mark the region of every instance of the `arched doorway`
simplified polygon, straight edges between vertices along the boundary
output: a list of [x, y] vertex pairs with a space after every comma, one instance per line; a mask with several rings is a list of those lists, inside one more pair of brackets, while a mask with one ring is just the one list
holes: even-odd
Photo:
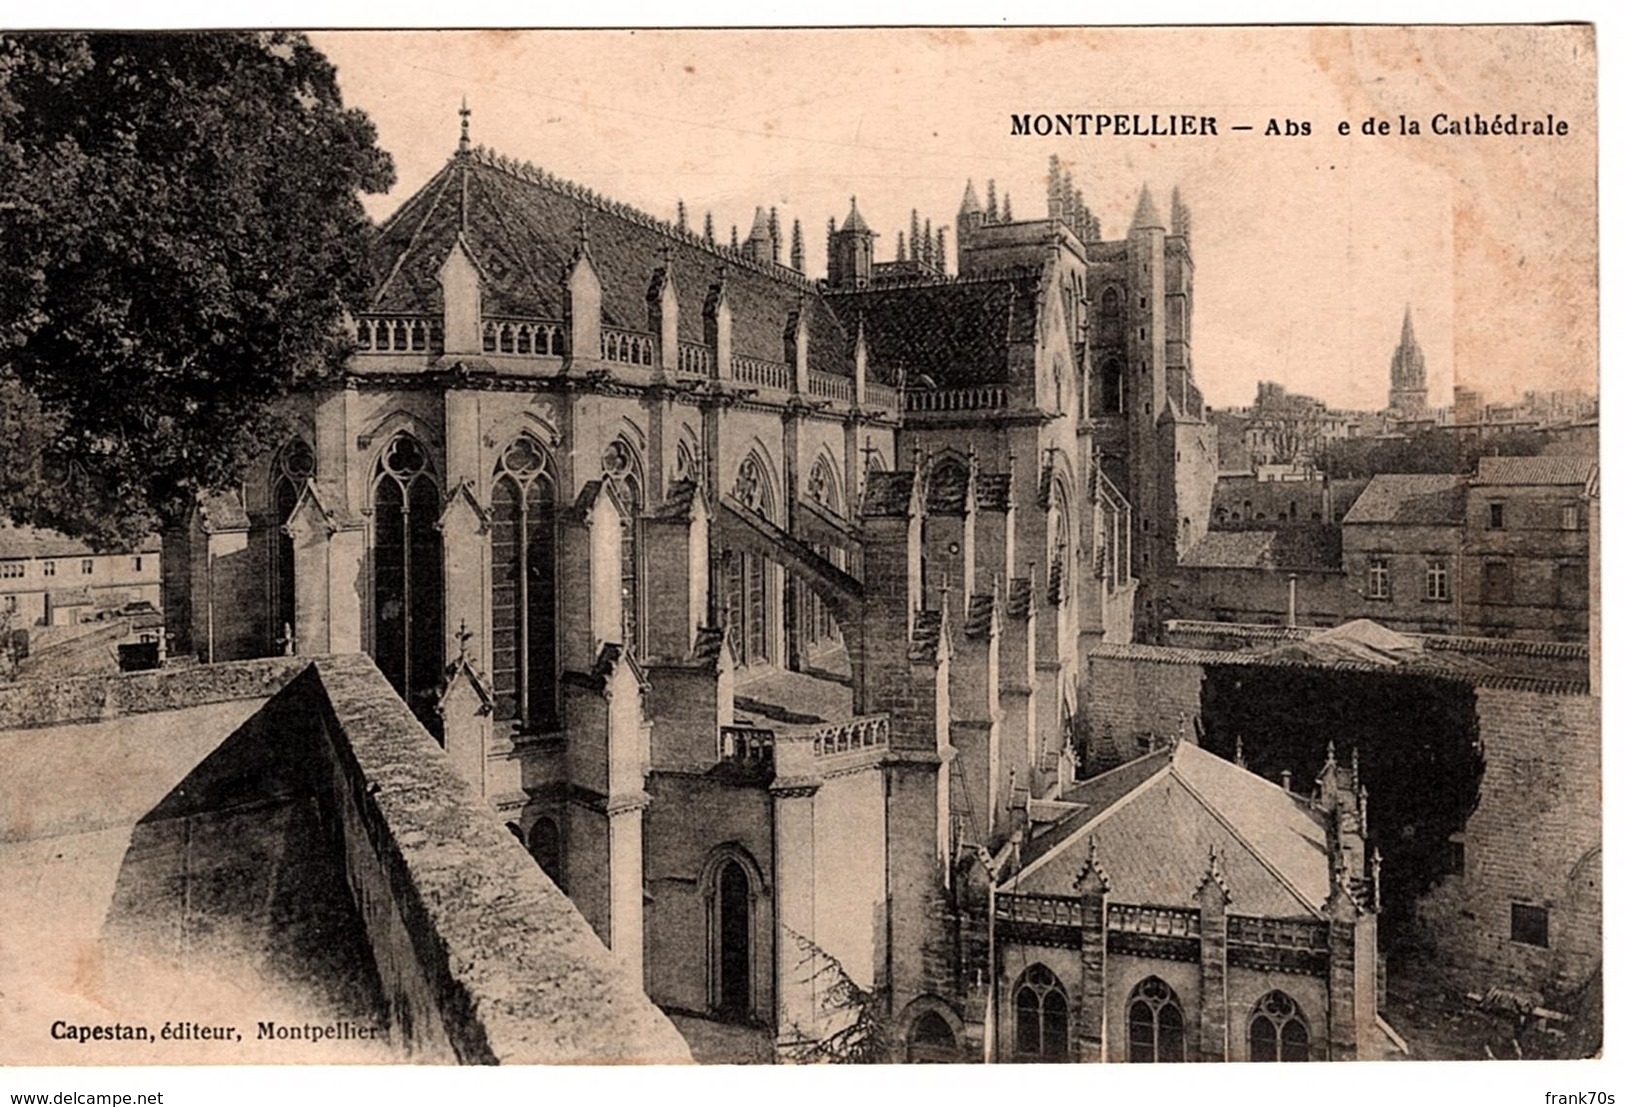
[[740, 862], [729, 859], [720, 866], [717, 877], [717, 992], [719, 1013], [728, 1018], [742, 1020], [749, 1017], [752, 1009], [751, 964], [751, 890], [748, 876]]

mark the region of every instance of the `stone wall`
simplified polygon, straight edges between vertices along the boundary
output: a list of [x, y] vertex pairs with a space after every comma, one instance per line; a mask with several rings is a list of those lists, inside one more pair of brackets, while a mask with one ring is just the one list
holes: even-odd
[[1153, 738], [1166, 739], [1178, 735], [1192, 737], [1192, 721], [1200, 715], [1204, 670], [1200, 652], [1132, 646], [1103, 645], [1088, 655], [1083, 760], [1086, 775], [1094, 775], [1148, 752]]
[[[1534, 990], [1546, 994], [1567, 992], [1581, 985], [1601, 961], [1601, 729], [1599, 698], [1479, 687], [1477, 711], [1485, 759], [1480, 802], [1463, 833], [1461, 873], [1447, 877], [1419, 904], [1418, 915], [1445, 971], [1460, 984], [1480, 988], [1495, 985]], [[1513, 904], [1545, 912], [1548, 933], [1545, 946], [1512, 939]]]

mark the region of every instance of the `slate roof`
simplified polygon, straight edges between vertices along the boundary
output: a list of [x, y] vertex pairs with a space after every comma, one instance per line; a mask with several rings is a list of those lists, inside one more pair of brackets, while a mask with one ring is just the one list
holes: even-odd
[[886, 380], [897, 382], [901, 373], [928, 375], [938, 387], [953, 388], [1007, 382], [1009, 345], [1033, 341], [1042, 270], [1034, 268], [957, 279], [826, 292], [827, 302], [848, 332], [854, 333], [861, 314], [871, 371], [878, 367]]
[[1597, 462], [1593, 458], [1571, 456], [1509, 457], [1488, 456], [1480, 458], [1474, 484], [1523, 485], [1585, 485], [1597, 469]]
[[[53, 530], [23, 525], [2, 524], [0, 528], [0, 559], [48, 558], [98, 556], [97, 552], [84, 542]], [[146, 538], [133, 550], [105, 551], [111, 554], [152, 553], [161, 551], [161, 540], [156, 534]]]
[[1208, 869], [1210, 848], [1217, 850], [1233, 913], [1281, 918], [1319, 916], [1330, 891], [1324, 815], [1304, 799], [1187, 741], [1156, 751], [1069, 791], [1065, 799], [1085, 805], [1031, 842], [1025, 865], [1001, 890], [1070, 895], [1093, 838], [1100, 865], [1109, 878], [1113, 902], [1179, 908], [1194, 907], [1194, 894]]
[[1380, 474], [1373, 477], [1342, 520], [1348, 525], [1369, 524], [1439, 526], [1459, 526], [1465, 521], [1465, 486], [1459, 477], [1449, 474]]
[[371, 248], [371, 311], [438, 314], [443, 308], [437, 272], [461, 230], [483, 276], [482, 305], [486, 315], [565, 319], [565, 279], [583, 236], [602, 285], [602, 321], [607, 326], [643, 331], [648, 325], [647, 293], [655, 271], [665, 265], [668, 250], [678, 299], [680, 341], [704, 342], [704, 309], [709, 290], [725, 266], [727, 295], [733, 310], [733, 349], [736, 354], [777, 362], [785, 361], [784, 329], [791, 314], [806, 299], [810, 364], [817, 369], [851, 376], [850, 340], [814, 285], [792, 269], [759, 262], [556, 177], [479, 149], [453, 159], [382, 226]]

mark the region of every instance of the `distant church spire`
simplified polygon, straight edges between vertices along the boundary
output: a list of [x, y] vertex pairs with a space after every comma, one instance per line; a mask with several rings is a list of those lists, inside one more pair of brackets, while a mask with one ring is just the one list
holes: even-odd
[[1389, 404], [1390, 410], [1400, 417], [1409, 419], [1420, 417], [1427, 408], [1427, 380], [1424, 354], [1416, 340], [1411, 306], [1407, 303], [1399, 342], [1391, 359]]

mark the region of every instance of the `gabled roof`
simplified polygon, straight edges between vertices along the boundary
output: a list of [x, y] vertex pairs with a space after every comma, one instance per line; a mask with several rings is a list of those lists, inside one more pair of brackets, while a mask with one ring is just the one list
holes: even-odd
[[1452, 474], [1380, 474], [1373, 477], [1343, 518], [1345, 525], [1371, 524], [1445, 526], [1459, 526], [1465, 521], [1465, 484], [1460, 478]]
[[1208, 869], [1210, 850], [1217, 850], [1234, 913], [1272, 917], [1320, 916], [1330, 892], [1325, 815], [1308, 802], [1188, 741], [1129, 763], [1069, 791], [1064, 798], [1083, 807], [1032, 841], [1022, 870], [1000, 890], [1069, 895], [1093, 840], [1101, 866], [1110, 876], [1113, 902], [1189, 909]]
[[1552, 456], [1518, 457], [1487, 456], [1480, 458], [1474, 484], [1521, 485], [1586, 485], [1598, 467], [1595, 459], [1581, 456]]
[[871, 374], [878, 369], [883, 380], [900, 381], [900, 372], [928, 375], [937, 387], [963, 387], [1008, 381], [1009, 345], [1034, 341], [1042, 270], [1024, 269], [991, 275], [864, 288], [860, 290], [829, 290], [827, 301], [848, 332], [854, 331], [861, 314]]
[[668, 262], [678, 295], [679, 340], [704, 342], [704, 311], [709, 292], [724, 267], [733, 320], [734, 353], [782, 363], [786, 320], [805, 296], [808, 302], [809, 356], [814, 369], [851, 375], [849, 343], [835, 317], [805, 277], [786, 267], [761, 262], [533, 168], [478, 149], [454, 158], [383, 225], [370, 250], [373, 285], [369, 307], [372, 311], [437, 314], [442, 310], [438, 270], [460, 232], [483, 275], [482, 304], [485, 314], [560, 320], [565, 317], [565, 277], [583, 237], [601, 284], [603, 324], [642, 331], [648, 324], [647, 294], [653, 273]]

